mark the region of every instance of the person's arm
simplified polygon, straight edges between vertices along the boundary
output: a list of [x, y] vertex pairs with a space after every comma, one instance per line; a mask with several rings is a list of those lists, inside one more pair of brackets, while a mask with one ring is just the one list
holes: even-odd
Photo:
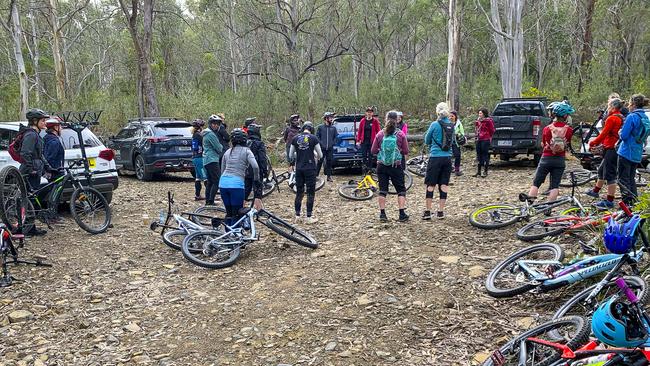
[[259, 152], [259, 156], [260, 160], [258, 161], [258, 165], [260, 170], [260, 174], [262, 178], [266, 177], [268, 170], [267, 162], [268, 158], [265, 146], [262, 142], [260, 145]]
[[383, 133], [378, 133], [372, 143], [371, 149], [371, 153], [374, 155], [378, 154], [379, 151], [383, 140]]
[[323, 158], [323, 155], [322, 150], [320, 144], [321, 143], [317, 143], [314, 148], [315, 157], [317, 161]]
[[[592, 140], [588, 143], [589, 147], [596, 146], [602, 144], [606, 136], [608, 136], [611, 134], [615, 127], [614, 116], [610, 116], [605, 120], [603, 129], [596, 138]], [[571, 128], [571, 132], [573, 132], [572, 130]], [[570, 139], [566, 140], [570, 141]]]
[[490, 138], [490, 140], [495, 132], [495, 128], [494, 124], [493, 119], [489, 118], [487, 120], [487, 126]]
[[26, 131], [23, 136], [21, 148], [19, 153], [23, 160], [22, 164], [30, 175], [38, 173], [34, 171], [34, 164], [33, 162], [36, 157], [34, 156], [36, 147], [37, 139], [38, 138], [37, 133], [33, 133]]
[[632, 113], [627, 116], [620, 131], [620, 136], [621, 140], [627, 140], [631, 137], [634, 130], [636, 130], [638, 124], [637, 122], [638, 118], [637, 118], [636, 114]]
[[458, 124], [458, 134], [460, 134], [462, 136], [466, 135], [465, 134], [464, 127], [461, 121], [459, 119]]
[[289, 127], [285, 127], [285, 129], [283, 133], [283, 139], [286, 144], [288, 137]]
[[222, 160], [220, 165], [221, 175], [223, 175], [227, 167], [227, 163], [228, 159], [226, 158], [222, 159]]
[[357, 131], [356, 142], [358, 143], [362, 143], [362, 139], [361, 134], [362, 134], [365, 127], [365, 122], [366, 122], [365, 118], [366, 117], [362, 118], [359, 124]]
[[434, 123], [432, 123], [429, 127], [426, 133], [425, 132], [424, 141], [425, 145], [427, 145], [431, 146], [432, 142], [433, 131], [433, 127]]
[[295, 162], [297, 153], [295, 147], [293, 143], [290, 146], [289, 155], [289, 159], [291, 163]]
[[320, 125], [322, 126], [319, 126], [316, 132], [316, 136], [320, 141], [322, 138], [322, 134], [323, 126], [325, 125]]
[[246, 150], [247, 159], [249, 166], [252, 168], [253, 172], [253, 179], [256, 183], [261, 181], [260, 176], [260, 171], [259, 166], [256, 160], [254, 155], [250, 149]]
[[54, 139], [48, 139], [45, 141], [43, 154], [46, 161], [51, 165], [52, 165], [53, 160], [54, 162], [57, 158], [58, 146], [56, 146], [60, 143]]
[[408, 140], [407, 139], [406, 134], [402, 133], [403, 134], [398, 135], [398, 141], [399, 149], [402, 155], [407, 156], [408, 156], [409, 152]]
[[223, 138], [224, 141], [229, 142], [230, 140], [230, 136], [226, 129], [226, 128], [223, 124], [219, 130], [219, 133]]

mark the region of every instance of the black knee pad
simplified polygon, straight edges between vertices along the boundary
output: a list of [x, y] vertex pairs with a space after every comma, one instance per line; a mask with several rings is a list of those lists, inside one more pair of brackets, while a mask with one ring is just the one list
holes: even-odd
[[440, 199], [447, 199], [448, 194], [446, 194], [448, 193], [441, 190], [439, 192], [440, 195]]
[[432, 191], [427, 190], [426, 192], [426, 196], [424, 196], [428, 199], [433, 199], [434, 192]]

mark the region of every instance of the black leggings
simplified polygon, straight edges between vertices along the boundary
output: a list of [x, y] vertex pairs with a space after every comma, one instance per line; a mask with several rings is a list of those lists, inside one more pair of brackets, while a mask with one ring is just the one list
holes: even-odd
[[636, 168], [638, 164], [627, 159], [619, 155], [617, 168], [618, 170], [618, 183], [620, 188], [622, 199], [627, 205], [633, 205], [637, 200], [638, 195], [635, 178], [636, 178]]
[[478, 164], [486, 166], [489, 165], [490, 157], [489, 153], [490, 141], [488, 140], [479, 140], [481, 141], [477, 141], [476, 148]]
[[333, 147], [329, 149], [322, 149], [323, 157], [318, 161], [317, 168], [317, 174], [320, 174], [321, 168], [324, 162], [324, 166], [325, 164], [324, 173], [325, 175], [330, 176], [332, 175], [333, 151]]
[[220, 177], [220, 166], [218, 162], [212, 162], [204, 166], [207, 174], [206, 199], [206, 204], [210, 204], [213, 205], [216, 194], [218, 190]]
[[306, 185], [307, 201], [307, 216], [309, 217], [312, 215], [315, 198], [315, 190], [317, 171], [309, 169], [311, 170], [296, 170], [295, 174], [297, 191], [294, 203], [296, 216], [300, 216], [302, 202], [304, 195]]
[[453, 143], [452, 148], [454, 160], [454, 169], [457, 170], [460, 168], [461, 162], [461, 147], [458, 145]]

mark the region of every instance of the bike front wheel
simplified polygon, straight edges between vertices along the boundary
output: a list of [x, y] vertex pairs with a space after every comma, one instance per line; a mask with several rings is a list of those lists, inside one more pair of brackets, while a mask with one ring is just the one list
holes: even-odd
[[536, 284], [528, 277], [526, 272], [519, 266], [518, 261], [529, 261], [526, 265], [527, 268], [544, 274], [549, 265], [548, 263], [535, 263], [538, 262], [561, 262], [564, 258], [564, 254], [563, 250], [559, 245], [551, 243], [544, 243], [531, 246], [523, 249], [511, 255], [492, 269], [488, 275], [486, 281], [486, 289], [488, 294], [494, 297], [499, 298], [510, 297], [525, 293], [535, 288]]
[[232, 235], [225, 235], [223, 232], [214, 230], [206, 230], [192, 233], [186, 236], [182, 243], [181, 250], [184, 257], [194, 264], [204, 268], [217, 269], [228, 267], [233, 265], [239, 257], [242, 243], [240, 238]]
[[343, 197], [351, 200], [360, 201], [368, 200], [372, 198], [374, 193], [371, 189], [367, 188], [359, 188], [359, 184], [346, 184], [338, 187], [338, 193]]
[[319, 248], [317, 240], [304, 230], [296, 227], [282, 219], [267, 211], [261, 210], [258, 216], [258, 221], [276, 233], [300, 245], [313, 249]]
[[470, 224], [476, 227], [484, 229], [495, 229], [505, 227], [515, 223], [521, 218], [520, 208], [511, 204], [502, 204], [498, 203], [498, 204], [487, 205], [477, 209], [470, 214], [469, 219]]
[[571, 169], [565, 171], [562, 176], [560, 183], [560, 187], [571, 187], [574, 185], [571, 178], [572, 172], [575, 179], [575, 186], [582, 186], [590, 181], [594, 178], [594, 174], [590, 170], [584, 169]]
[[[318, 191], [324, 187], [326, 183], [326, 178], [323, 176], [317, 176], [316, 179], [315, 190]], [[297, 191], [297, 185], [295, 184], [294, 183], [291, 187], [295, 194]]]
[[413, 174], [423, 177], [426, 175], [427, 166], [428, 158], [423, 156], [417, 156], [407, 160], [406, 165], [406, 169]]
[[75, 221], [82, 229], [92, 234], [97, 234], [105, 232], [109, 227], [111, 223], [111, 209], [105, 197], [98, 191], [91, 187], [83, 187], [73, 191], [70, 201], [70, 210]]
[[[10, 165], [3, 168], [0, 172], [0, 216], [5, 225], [15, 230], [22, 222], [21, 204], [24, 208], [24, 203], [27, 199], [27, 193], [26, 184], [18, 169]], [[22, 231], [27, 233], [27, 230]]]
[[171, 230], [169, 231], [165, 231], [162, 236], [162, 239], [165, 244], [171, 248], [177, 250], [181, 250], [183, 240], [184, 240], [188, 233], [184, 230]]
[[519, 229], [516, 234], [518, 238], [524, 241], [531, 241], [540, 240], [546, 237], [553, 236], [557, 236], [563, 233], [568, 228], [575, 224], [575, 220], [570, 219], [566, 216], [557, 216], [534, 222], [528, 224]]
[[212, 218], [219, 218], [224, 219], [226, 215], [226, 211], [224, 207], [219, 206], [207, 205], [196, 208], [193, 213], [198, 215], [190, 215], [190, 219], [197, 224], [198, 224], [207, 228], [212, 228]]

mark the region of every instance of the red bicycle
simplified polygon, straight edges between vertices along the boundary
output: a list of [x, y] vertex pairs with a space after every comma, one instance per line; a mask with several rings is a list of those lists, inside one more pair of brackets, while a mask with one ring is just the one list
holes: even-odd
[[516, 235], [520, 240], [527, 241], [531, 241], [540, 240], [546, 237], [553, 236], [558, 236], [565, 233], [572, 233], [588, 231], [594, 231], [601, 226], [607, 223], [612, 217], [617, 218], [624, 213], [620, 212], [609, 213], [599, 216], [582, 216], [568, 215], [556, 216], [533, 222], [526, 225], [519, 229]]

